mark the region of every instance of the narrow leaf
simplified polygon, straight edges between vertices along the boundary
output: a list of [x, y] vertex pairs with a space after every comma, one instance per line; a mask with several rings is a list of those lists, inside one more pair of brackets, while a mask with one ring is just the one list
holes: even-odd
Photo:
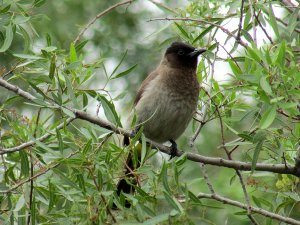
[[72, 85], [69, 79], [68, 75], [64, 74], [64, 76], [66, 83], [67, 89], [69, 96], [70, 97], [72, 102], [73, 102], [73, 106], [77, 109], [79, 109], [80, 108], [74, 93]]
[[13, 30], [12, 25], [8, 25], [7, 27], [6, 25], [5, 32], [5, 38], [3, 44], [0, 49], [0, 52], [5, 52], [11, 45], [13, 38]]
[[184, 36], [189, 40], [190, 38], [188, 34], [182, 27], [183, 26], [181, 26], [177, 23], [175, 21], [175, 24], [176, 26], [183, 35]]
[[98, 95], [98, 97], [100, 100], [102, 104], [104, 111], [105, 115], [109, 121], [115, 123], [113, 124], [117, 124], [120, 127], [122, 127], [119, 116], [118, 116], [114, 106], [113, 103], [109, 102], [104, 96], [100, 95]]
[[19, 153], [21, 161], [21, 176], [27, 177], [29, 174], [29, 162], [27, 154], [23, 151], [19, 151]]
[[127, 54], [128, 50], [126, 50], [121, 59], [117, 66], [115, 68], [110, 76], [111, 78], [113, 76], [120, 66], [125, 58]]
[[256, 167], [256, 165], [260, 151], [261, 151], [264, 141], [264, 140], [260, 141], [259, 141], [256, 146], [255, 149], [252, 161], [252, 165], [251, 172], [253, 173]]
[[274, 13], [271, 2], [269, 5], [269, 22], [272, 27], [275, 34], [276, 34], [277, 38], [280, 38], [278, 27], [276, 19]]
[[260, 81], [260, 85], [263, 90], [268, 94], [270, 95], [274, 95], [273, 94], [271, 87], [266, 79], [266, 77], [261, 77]]
[[136, 63], [135, 65], [124, 71], [114, 76], [112, 79], [114, 79], [122, 77], [128, 74], [133, 70], [134, 70], [137, 65]]
[[58, 142], [59, 146], [58, 144], [60, 152], [63, 153], [64, 147], [64, 146], [63, 142], [62, 137], [59, 130], [57, 128], [56, 131]]
[[70, 49], [70, 57], [69, 55], [70, 59], [70, 63], [77, 61], [77, 56], [75, 47], [73, 42], [71, 42]]
[[55, 61], [56, 63], [56, 55], [53, 55], [51, 59], [49, 72], [49, 76], [51, 80], [53, 79], [56, 67]]
[[260, 121], [259, 127], [262, 129], [265, 129], [269, 127], [273, 122], [276, 117], [276, 107], [275, 105], [271, 107], [262, 115], [262, 117]]

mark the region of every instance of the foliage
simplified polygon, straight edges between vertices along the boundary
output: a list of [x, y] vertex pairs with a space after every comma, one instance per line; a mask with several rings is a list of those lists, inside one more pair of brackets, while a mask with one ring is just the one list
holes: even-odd
[[[0, 47], [1, 79], [15, 85], [12, 89], [0, 82], [1, 165], [0, 182], [0, 221], [4, 224], [100, 224], [105, 223], [138, 224], [219, 224], [225, 221], [229, 224], [248, 224], [255, 219], [260, 224], [278, 224], [286, 218], [300, 219], [299, 178], [295, 168], [300, 137], [299, 112], [300, 84], [299, 28], [299, 8], [287, 7], [283, 2], [247, 1], [189, 1], [188, 5], [173, 9], [168, 1], [161, 3], [149, 1], [163, 16], [162, 21], [147, 22], [148, 18], [153, 18], [155, 13], [145, 8], [146, 3], [137, 1], [117, 7], [95, 23], [93, 28], [84, 26], [97, 14], [113, 4], [109, 1], [98, 3], [91, 1], [66, 1], [24, 0], [15, 1], [4, 0], [0, 6]], [[142, 78], [132, 75], [145, 74], [154, 66], [148, 62], [158, 62], [157, 55], [176, 38], [209, 49], [199, 62], [197, 75], [202, 86], [199, 98], [198, 113], [178, 145], [184, 150], [201, 156], [220, 157], [234, 163], [247, 162], [251, 170], [240, 167], [227, 168], [220, 162], [219, 167], [195, 162], [186, 154], [171, 160], [161, 155], [159, 150], [147, 150], [144, 136], [140, 132], [127, 148], [121, 145], [123, 136], [113, 132], [125, 126], [126, 111], [120, 108], [130, 105], [128, 101]], [[116, 184], [124, 176], [123, 171], [126, 157], [138, 143], [142, 139], [142, 166], [133, 171], [139, 181], [136, 187], [136, 193], [116, 195]], [[96, 118], [104, 118], [116, 127], [101, 125], [75, 114], [79, 109]], [[214, 194], [245, 203], [248, 208], [236, 207], [212, 197], [205, 197], [205, 193]], [[147, 40], [138, 39], [147, 26], [154, 26], [155, 32]], [[80, 42], [73, 42], [83, 28], [93, 32], [84, 35]], [[272, 213], [273, 217], [263, 213], [254, 213], [249, 206], [264, 209]], [[282, 168], [281, 172], [265, 169], [264, 165], [274, 165]], [[125, 198], [133, 204], [131, 208], [125, 208]], [[65, 11], [55, 13], [58, 3]]]

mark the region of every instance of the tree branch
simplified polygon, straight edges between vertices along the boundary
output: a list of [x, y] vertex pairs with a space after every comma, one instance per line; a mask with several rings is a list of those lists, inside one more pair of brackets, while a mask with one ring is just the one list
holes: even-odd
[[[300, 225], [300, 221], [287, 217], [282, 216], [278, 214], [270, 212], [261, 208], [253, 207], [251, 207], [251, 211], [254, 213], [255, 213], [280, 221], [295, 225]], [[206, 198], [215, 200], [223, 203], [224, 204], [231, 205], [247, 210], [247, 205], [231, 199], [215, 194], [200, 193], [196, 196], [199, 198]]]
[[113, 5], [108, 8], [95, 16], [84, 28], [78, 35], [75, 39], [74, 42], [75, 44], [80, 40], [83, 35], [89, 28], [91, 26], [96, 22], [96, 20], [100, 18], [108, 13], [114, 9], [122, 5], [129, 4], [130, 4], [135, 0], [125, 0], [127, 1], [123, 1]]
[[[252, 163], [247, 163], [239, 161], [231, 160], [227, 160], [222, 158], [214, 157], [209, 157], [198, 154], [193, 153], [185, 153], [179, 149], [176, 154], [178, 157], [184, 154], [188, 157], [186, 158], [192, 161], [223, 167], [224, 167], [246, 171], [251, 171], [252, 167]], [[130, 137], [132, 131], [120, 128], [109, 122], [100, 118], [87, 113], [86, 112], [68, 107], [64, 107], [74, 113], [76, 118], [84, 120], [100, 126], [107, 129], [112, 131], [117, 134], [120, 134], [125, 136]], [[296, 167], [283, 164], [271, 164], [257, 163], [255, 169], [257, 171], [265, 171], [277, 173], [282, 174], [291, 174], [300, 177], [300, 171], [298, 171]], [[9, 90], [31, 101], [37, 99], [29, 93], [24, 91], [20, 88], [0, 78], [0, 86], [4, 87]], [[154, 142], [149, 140], [148, 143], [162, 152], [171, 155], [171, 148]], [[61, 108], [63, 107], [53, 103], [57, 107]]]
[[[52, 135], [53, 135], [52, 132], [50, 132], [36, 139], [19, 145], [14, 147], [8, 148], [1, 148], [0, 146], [0, 155], [8, 154], [11, 153], [23, 150], [24, 149], [32, 146], [36, 144], [37, 141], [42, 142]], [[67, 123], [67, 125], [75, 119], [76, 118], [70, 118], [63, 122], [56, 127], [57, 130], [62, 129]], [[55, 130], [52, 131], [55, 132]]]
[[244, 42], [240, 39], [238, 39], [238, 37], [227, 29], [220, 25], [216, 23], [203, 20], [199, 19], [187, 18], [189, 17], [181, 18], [171, 18], [167, 17], [165, 18], [156, 18], [148, 20], [148, 22], [160, 20], [173, 21], [190, 21], [194, 22], [207, 24], [212, 25], [219, 28], [220, 29], [226, 34], [229, 36], [234, 38], [237, 42], [237, 43], [241, 45], [245, 48], [249, 47], [248, 46], [248, 44]]
[[241, 37], [241, 32], [243, 19], [244, 9], [244, 0], [241, 1], [240, 16], [238, 28], [237, 39], [237, 41], [240, 41]]

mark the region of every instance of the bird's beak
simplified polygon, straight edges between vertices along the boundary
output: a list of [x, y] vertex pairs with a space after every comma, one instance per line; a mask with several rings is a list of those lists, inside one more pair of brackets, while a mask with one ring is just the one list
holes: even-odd
[[205, 52], [206, 51], [208, 50], [204, 49], [195, 49], [193, 52], [189, 53], [189, 56], [192, 57], [196, 57]]

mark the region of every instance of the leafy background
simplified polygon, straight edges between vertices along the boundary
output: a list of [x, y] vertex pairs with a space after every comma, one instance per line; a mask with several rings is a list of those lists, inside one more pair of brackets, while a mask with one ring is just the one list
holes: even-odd
[[[197, 198], [198, 193], [211, 191], [207, 183], [212, 185], [217, 194], [246, 204], [247, 195], [252, 206], [262, 208], [279, 215], [300, 220], [299, 178], [291, 174], [266, 171], [255, 171], [256, 163], [295, 165], [300, 134], [299, 115], [299, 8], [287, 5], [286, 1], [185, 1], [177, 5], [172, 1], [137, 1], [118, 7], [99, 19], [87, 29], [80, 41], [73, 43], [77, 36], [97, 14], [113, 5], [117, 1], [41, 0], [2, 0], [0, 7], [0, 52], [1, 78], [23, 89], [35, 97], [32, 102], [0, 86], [1, 151], [1, 172], [0, 219], [3, 224], [100, 224], [104, 223], [137, 224], [250, 224], [255, 219], [257, 224], [280, 224], [276, 220], [257, 214], [247, 216], [247, 210], [209, 199]], [[174, 40], [181, 40], [192, 44], [197, 47], [205, 47], [209, 50], [199, 61], [198, 78], [203, 87], [200, 93], [198, 111], [194, 121], [178, 141], [180, 149], [202, 155], [249, 162], [252, 166], [252, 171], [243, 171], [198, 163], [187, 159], [186, 155], [170, 160], [160, 152], [146, 150], [143, 144], [144, 164], [133, 172], [139, 179], [140, 186], [134, 195], [117, 195], [115, 191], [117, 181], [123, 177], [124, 160], [131, 149], [121, 147], [122, 137], [103, 127], [75, 118], [71, 108], [84, 110], [90, 114], [109, 121], [119, 127], [125, 126], [136, 90], [143, 79], [158, 63], [166, 47]], [[125, 197], [133, 203], [131, 208], [124, 208]], [[34, 143], [26, 147], [17, 147], [30, 141]], [[114, 202], [121, 210], [111, 208]], [[169, 21], [166, 17], [178, 19]], [[162, 20], [153, 20], [161, 16]], [[40, 139], [45, 134], [48, 138]], [[246, 198], [243, 187], [247, 190]]]

